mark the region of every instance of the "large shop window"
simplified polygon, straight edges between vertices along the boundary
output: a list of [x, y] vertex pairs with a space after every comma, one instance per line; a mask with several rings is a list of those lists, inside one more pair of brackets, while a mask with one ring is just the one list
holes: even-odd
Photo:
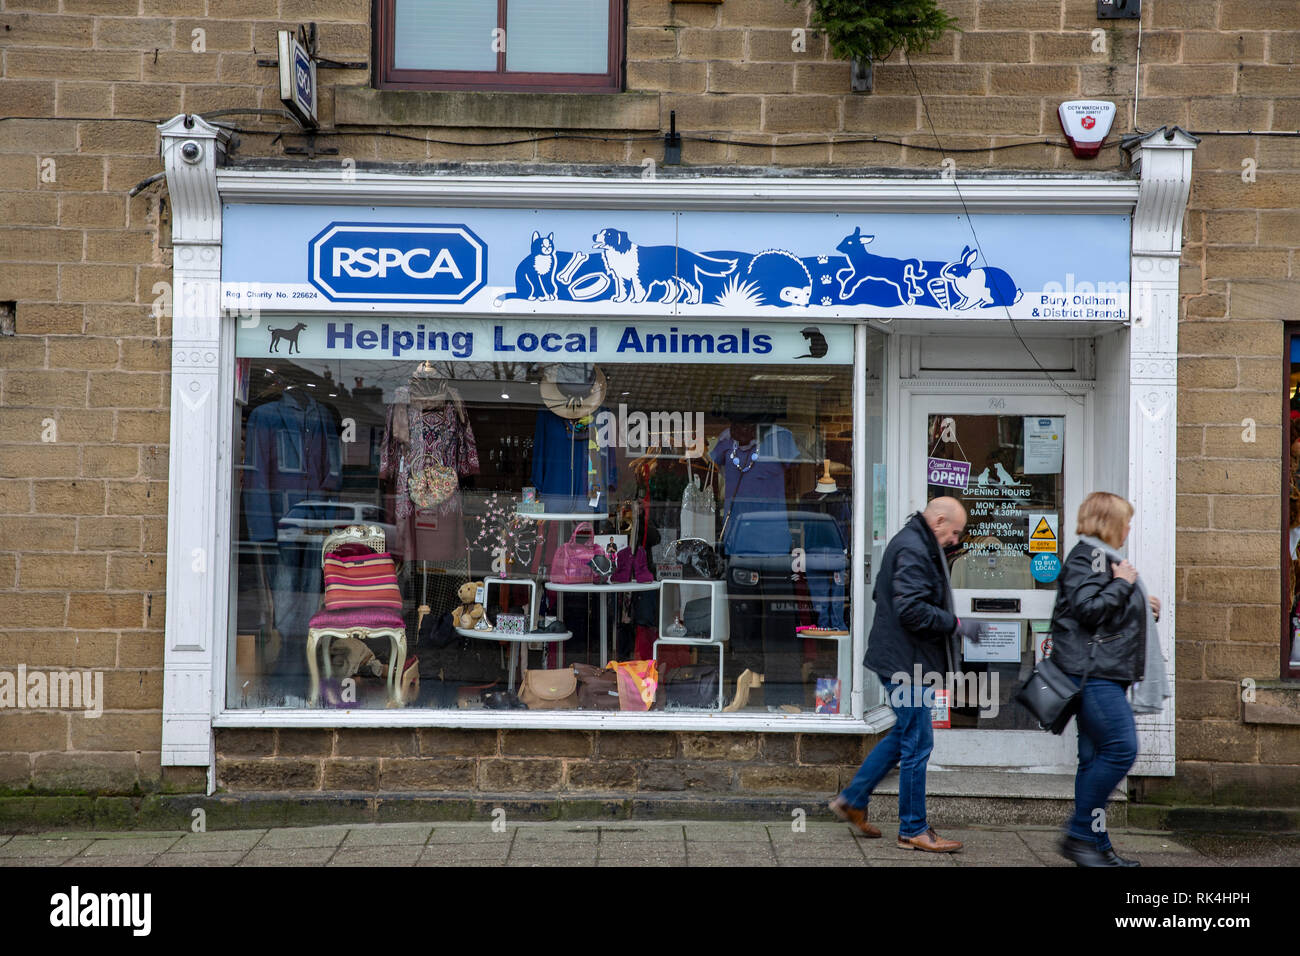
[[234, 708], [488, 708], [717, 713], [847, 713], [853, 656], [850, 650], [854, 435], [853, 328], [753, 322], [680, 326], [668, 321], [454, 321], [308, 316], [239, 331], [236, 409], [234, 594], [227, 706]]
[[623, 51], [623, 4], [614, 0], [549, 0], [545, 4], [520, 0], [382, 0], [377, 6], [377, 86], [396, 89], [505, 89], [521, 91], [581, 92], [619, 92]]
[[1300, 545], [1300, 325], [1288, 325], [1286, 332], [1285, 380], [1287, 439], [1289, 452], [1284, 458], [1284, 519], [1285, 539], [1283, 546], [1283, 628], [1281, 653], [1282, 663], [1281, 674], [1285, 677], [1300, 678]]

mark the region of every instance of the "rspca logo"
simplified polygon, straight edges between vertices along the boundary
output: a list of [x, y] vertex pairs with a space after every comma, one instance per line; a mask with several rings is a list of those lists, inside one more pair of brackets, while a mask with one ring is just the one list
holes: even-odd
[[298, 99], [306, 112], [314, 114], [315, 110], [314, 97], [315, 92], [312, 75], [311, 62], [309, 54], [299, 46], [294, 47], [294, 77]]
[[487, 245], [464, 224], [435, 224], [417, 225], [358, 223], [332, 223], [308, 243], [308, 280], [331, 301], [339, 302], [392, 302], [465, 303], [486, 284]]

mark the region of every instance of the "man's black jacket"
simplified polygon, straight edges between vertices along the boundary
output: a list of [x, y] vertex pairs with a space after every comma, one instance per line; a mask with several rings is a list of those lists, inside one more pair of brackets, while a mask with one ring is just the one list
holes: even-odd
[[920, 664], [922, 672], [945, 673], [950, 670], [950, 642], [957, 625], [957, 619], [949, 609], [953, 606], [943, 563], [945, 559], [934, 535], [920, 513], [915, 513], [887, 545], [874, 588], [875, 614], [864, 664], [887, 681], [894, 673], [903, 672], [912, 678], [914, 664]]

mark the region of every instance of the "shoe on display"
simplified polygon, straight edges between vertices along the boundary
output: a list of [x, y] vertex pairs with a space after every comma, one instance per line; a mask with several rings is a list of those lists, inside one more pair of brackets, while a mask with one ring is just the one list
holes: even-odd
[[723, 712], [732, 712], [741, 710], [747, 705], [750, 692], [752, 688], [764, 683], [764, 675], [755, 673], [746, 668], [737, 678], [736, 693], [732, 702], [723, 708]]

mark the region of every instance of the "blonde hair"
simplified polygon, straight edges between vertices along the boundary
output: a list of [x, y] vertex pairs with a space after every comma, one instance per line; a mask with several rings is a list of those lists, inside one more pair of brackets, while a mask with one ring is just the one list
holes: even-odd
[[1076, 533], [1080, 535], [1089, 535], [1100, 539], [1117, 549], [1123, 545], [1125, 526], [1134, 513], [1134, 506], [1122, 497], [1106, 492], [1093, 492], [1086, 497], [1079, 508]]

